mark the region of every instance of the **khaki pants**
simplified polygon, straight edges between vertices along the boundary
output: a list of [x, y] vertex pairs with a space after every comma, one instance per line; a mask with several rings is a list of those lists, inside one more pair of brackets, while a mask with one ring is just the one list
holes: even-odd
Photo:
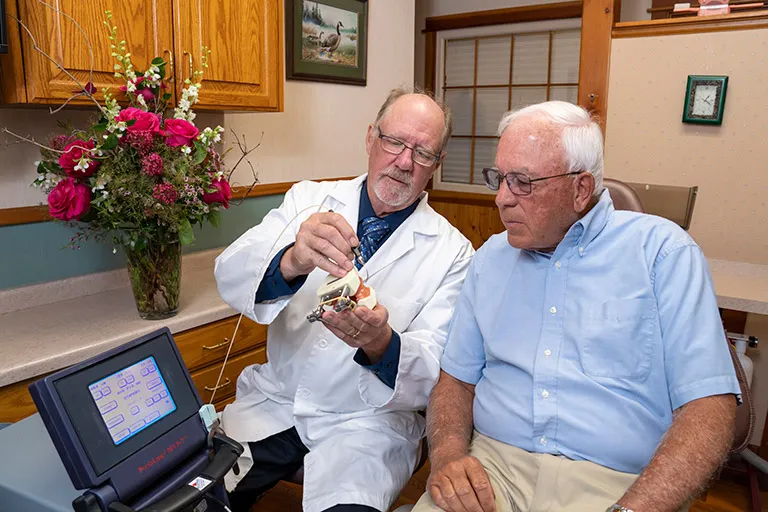
[[[495, 493], [497, 512], [601, 512], [617, 501], [634, 482], [638, 475], [615, 471], [591, 462], [571, 460], [561, 456], [531, 453], [484, 436], [475, 431], [469, 453], [478, 459], [487, 471]], [[411, 512], [440, 511], [426, 492]]]

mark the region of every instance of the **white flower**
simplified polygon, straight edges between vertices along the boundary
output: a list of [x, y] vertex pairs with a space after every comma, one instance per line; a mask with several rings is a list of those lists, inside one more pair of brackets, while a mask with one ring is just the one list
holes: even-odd
[[192, 148], [189, 146], [185, 146], [182, 148], [182, 152], [187, 155], [191, 154]]
[[112, 253], [115, 254], [117, 253], [117, 249], [113, 247]]
[[143, 107], [147, 107], [147, 105], [143, 95], [138, 95], [136, 99], [138, 104]]
[[126, 86], [128, 92], [134, 93], [136, 90], [136, 85], [133, 81], [129, 81]]
[[185, 111], [190, 109], [191, 105], [189, 101], [185, 99], [182, 99], [179, 103], [179, 108]]

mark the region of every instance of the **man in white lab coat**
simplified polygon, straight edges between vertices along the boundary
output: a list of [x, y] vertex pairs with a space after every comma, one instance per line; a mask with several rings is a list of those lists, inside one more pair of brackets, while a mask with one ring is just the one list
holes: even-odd
[[[246, 446], [237, 474], [231, 471], [225, 478], [234, 512], [245, 511], [266, 491], [304, 465], [303, 509], [307, 512], [387, 511], [415, 468], [425, 425], [418, 411], [426, 407], [430, 391], [437, 380], [448, 324], [474, 249], [468, 240], [428, 205], [424, 189], [442, 158], [451, 130], [451, 113], [426, 94], [398, 89], [391, 92], [367, 133], [368, 173], [348, 182], [301, 182], [288, 191], [282, 204], [217, 257], [215, 273], [220, 293], [227, 303], [259, 323], [268, 324], [268, 363], [245, 368], [238, 380], [236, 401], [224, 410], [221, 422], [226, 433]], [[353, 268], [353, 247], [360, 247], [365, 263], [358, 266], [361, 278], [377, 294], [377, 307], [324, 313], [321, 322], [308, 323], [307, 316], [318, 305], [317, 290], [329, 273], [341, 277]]]

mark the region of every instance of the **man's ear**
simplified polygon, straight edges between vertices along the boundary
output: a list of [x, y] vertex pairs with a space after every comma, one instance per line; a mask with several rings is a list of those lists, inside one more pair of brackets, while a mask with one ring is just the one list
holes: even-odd
[[588, 172], [582, 172], [581, 174], [577, 175], [574, 181], [574, 210], [579, 213], [584, 212], [590, 205], [595, 188], [595, 180], [593, 175]]
[[373, 124], [369, 124], [366, 136], [366, 150], [368, 155], [370, 155], [372, 150], [373, 145], [375, 141], [376, 129]]

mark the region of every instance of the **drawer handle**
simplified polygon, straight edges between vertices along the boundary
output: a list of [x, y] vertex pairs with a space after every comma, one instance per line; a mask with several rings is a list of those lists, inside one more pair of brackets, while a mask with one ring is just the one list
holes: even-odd
[[230, 341], [228, 338], [224, 338], [224, 342], [211, 346], [203, 345], [202, 348], [204, 350], [215, 350], [226, 346], [229, 345]]
[[214, 392], [219, 389], [223, 388], [231, 384], [232, 383], [230, 379], [226, 378], [224, 382], [224, 383], [214, 387], [206, 386], [204, 388], [205, 391]]

